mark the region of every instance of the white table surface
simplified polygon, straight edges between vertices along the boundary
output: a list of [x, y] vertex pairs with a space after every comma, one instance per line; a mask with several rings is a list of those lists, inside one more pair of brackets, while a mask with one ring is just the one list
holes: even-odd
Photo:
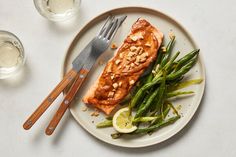
[[[220, 156], [236, 157], [236, 127], [235, 123], [236, 117], [236, 105], [234, 97], [235, 96], [236, 80], [236, 10], [235, 12], [236, 1], [232, 0], [225, 1], [205, 0], [180, 0], [176, 1], [158, 0], [83, 0], [78, 20], [74, 23], [65, 27], [48, 21], [39, 15], [34, 6], [32, 0], [0, 0], [0, 30], [7, 30], [16, 34], [22, 40], [27, 56], [27, 60], [22, 79], [16, 79], [0, 80], [0, 157], [14, 157], [21, 156], [28, 157], [33, 156], [37, 157], [86, 156], [101, 156], [105, 157], [112, 156], [163, 156], [168, 157], [181, 156], [188, 156], [192, 157], [207, 156], [222, 157]], [[127, 149], [109, 145], [102, 142], [96, 139], [82, 129], [73, 118], [68, 111], [64, 117], [63, 120], [53, 136], [49, 137], [43, 133], [53, 112], [58, 106], [54, 105], [29, 132], [22, 129], [22, 124], [25, 120], [52, 88], [60, 79], [63, 58], [68, 47], [73, 38], [83, 25], [96, 15], [112, 8], [124, 6], [137, 6], [150, 7], [164, 12], [176, 19], [188, 29], [199, 44], [205, 62], [207, 73], [207, 78], [205, 94], [200, 107], [192, 120], [182, 131], [172, 138], [160, 144], [145, 148], [139, 149]]]

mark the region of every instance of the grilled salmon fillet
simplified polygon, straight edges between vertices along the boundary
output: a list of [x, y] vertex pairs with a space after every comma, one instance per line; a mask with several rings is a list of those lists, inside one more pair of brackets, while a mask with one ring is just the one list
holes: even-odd
[[151, 25], [147, 20], [139, 18], [133, 25], [130, 33], [119, 48], [112, 59], [109, 60], [104, 69], [102, 73], [95, 83], [88, 91], [83, 98], [83, 102], [91, 105], [101, 110], [105, 113], [110, 114], [113, 109], [127, 96], [131, 89], [142, 74], [145, 70], [156, 58], [157, 54], [157, 50], [159, 49], [163, 39], [163, 33], [158, 29]]

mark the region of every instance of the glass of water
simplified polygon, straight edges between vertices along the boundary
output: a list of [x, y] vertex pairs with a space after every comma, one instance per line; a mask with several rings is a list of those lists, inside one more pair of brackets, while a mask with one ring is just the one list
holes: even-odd
[[0, 79], [8, 78], [8, 77], [12, 76], [21, 69], [25, 62], [25, 58], [24, 49], [22, 44], [18, 38], [13, 34], [9, 32], [0, 30]]
[[79, 10], [80, 6], [81, 0], [34, 0], [34, 3], [36, 8], [41, 15], [52, 21], [63, 21], [69, 19], [77, 14]]

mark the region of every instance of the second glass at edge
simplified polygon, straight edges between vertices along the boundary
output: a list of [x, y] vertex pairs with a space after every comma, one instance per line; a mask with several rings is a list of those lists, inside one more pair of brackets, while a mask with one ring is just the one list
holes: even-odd
[[54, 21], [64, 21], [69, 19], [73, 17], [78, 13], [80, 6], [81, 0], [34, 0], [34, 3], [36, 8], [40, 14], [49, 20]]

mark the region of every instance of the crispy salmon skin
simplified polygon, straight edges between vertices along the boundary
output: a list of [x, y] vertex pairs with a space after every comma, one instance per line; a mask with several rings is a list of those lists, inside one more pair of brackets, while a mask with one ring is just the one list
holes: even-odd
[[99, 109], [105, 113], [109, 115], [119, 103], [127, 96], [131, 89], [142, 74], [145, 70], [156, 58], [158, 49], [159, 49], [163, 39], [163, 33], [158, 29], [153, 26], [147, 21], [145, 19], [139, 18], [132, 26], [131, 31], [117, 51], [114, 56], [114, 57], [109, 60], [100, 76], [91, 88], [87, 92], [83, 98], [83, 102], [87, 104], [91, 105]]

